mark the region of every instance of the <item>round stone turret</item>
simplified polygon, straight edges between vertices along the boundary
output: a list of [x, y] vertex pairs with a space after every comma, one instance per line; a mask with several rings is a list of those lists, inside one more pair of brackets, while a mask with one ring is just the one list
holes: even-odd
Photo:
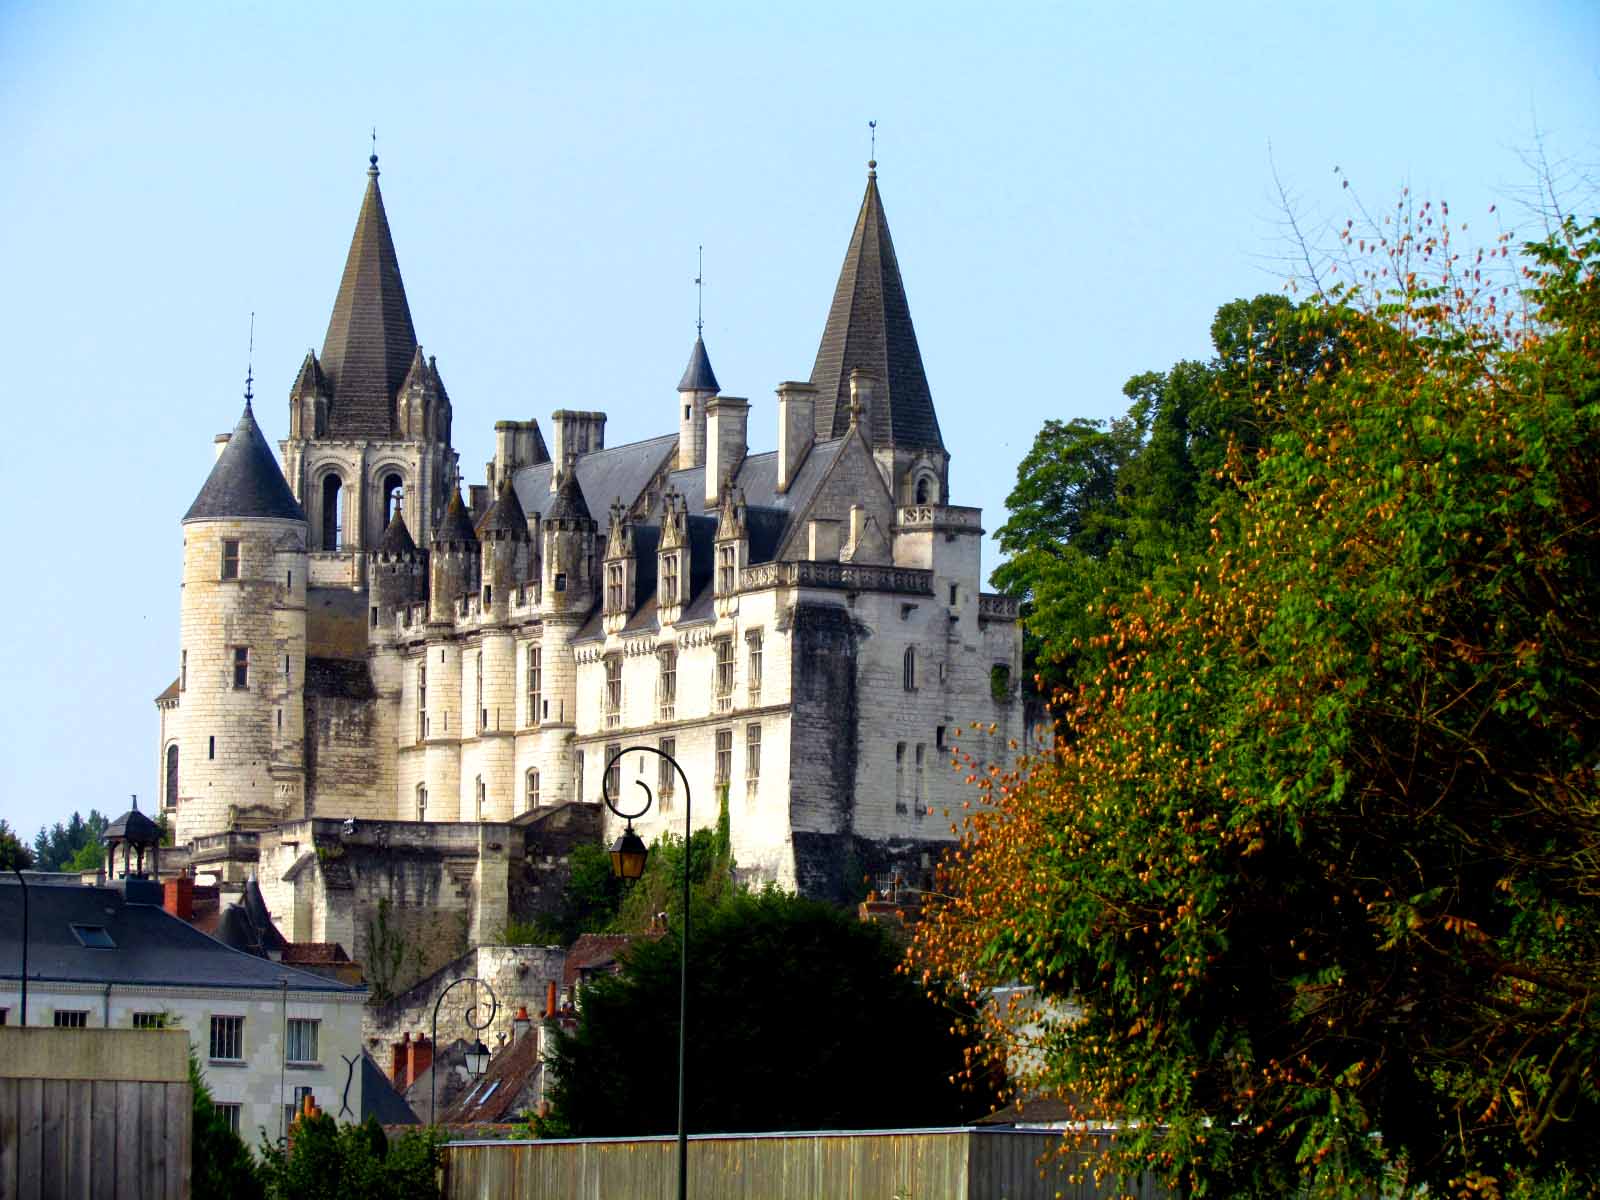
[[430, 548], [430, 622], [449, 623], [455, 619], [456, 608], [462, 598], [476, 592], [479, 575], [479, 543], [457, 485]]

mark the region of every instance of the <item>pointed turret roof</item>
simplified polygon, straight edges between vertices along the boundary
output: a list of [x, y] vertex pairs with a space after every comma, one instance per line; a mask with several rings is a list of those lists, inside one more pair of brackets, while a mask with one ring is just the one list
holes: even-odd
[[569, 467], [564, 473], [554, 500], [544, 514], [544, 521], [573, 520], [590, 521], [592, 517], [582, 490], [578, 483], [576, 471]]
[[434, 544], [447, 543], [477, 543], [477, 538], [463, 501], [459, 486], [454, 490], [444, 518], [434, 536]]
[[511, 474], [508, 470], [503, 477], [496, 501], [489, 509], [479, 527], [480, 534], [501, 533], [509, 535], [512, 540], [525, 540], [529, 537], [526, 516], [511, 482]]
[[291, 394], [295, 397], [320, 394], [331, 394], [331, 388], [314, 351], [309, 349]]
[[862, 368], [877, 378], [869, 433], [872, 443], [942, 449], [941, 435], [876, 180], [876, 162], [870, 163], [867, 187], [840, 274], [811, 377], [818, 390], [816, 416], [818, 436], [825, 438], [842, 436], [849, 426], [849, 379], [852, 369]]
[[418, 345], [378, 184], [377, 157], [373, 155], [368, 173], [368, 183], [324, 343], [320, 364], [333, 386], [334, 400], [330, 410], [330, 432], [335, 435], [380, 436], [391, 433], [394, 396], [404, 380]]
[[231, 518], [273, 518], [305, 522], [305, 514], [288, 485], [269, 446], [256, 423], [248, 398], [241, 418], [196, 498], [183, 518], [183, 522]]
[[691, 355], [677, 388], [678, 392], [720, 392], [720, 387], [712, 369], [702, 336], [697, 336]]
[[417, 547], [407, 526], [400, 506], [397, 504], [392, 518], [381, 540], [379, 547], [379, 554], [397, 557], [416, 554]]

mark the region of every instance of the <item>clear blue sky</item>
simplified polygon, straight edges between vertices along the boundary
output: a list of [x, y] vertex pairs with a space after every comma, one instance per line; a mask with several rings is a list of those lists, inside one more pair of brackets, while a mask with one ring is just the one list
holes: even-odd
[[120, 812], [134, 791], [149, 808], [158, 771], [154, 696], [176, 675], [180, 518], [209, 471], [212, 437], [238, 418], [249, 313], [256, 311], [257, 414], [274, 443], [287, 432], [287, 392], [305, 349], [320, 346], [363, 188], [368, 127], [377, 124], [386, 201], [418, 335], [437, 360], [455, 405], [456, 444], [469, 480], [481, 480], [495, 419], [541, 417], [564, 405], [607, 410], [612, 444], [672, 428], [673, 389], [693, 341], [695, 245], [706, 244], [706, 341], [725, 392], [750, 397], [753, 447], [775, 446], [773, 387], [808, 374], [864, 182], [868, 118], [879, 120], [880, 181], [951, 462], [953, 502], [980, 505], [995, 530], [1019, 460], [1044, 418], [1115, 414], [1128, 376], [1207, 353], [1209, 319], [1220, 302], [1281, 286], [1285, 249], [1268, 153], [1312, 221], [1345, 216], [1335, 166], [1377, 205], [1409, 183], [1490, 237], [1530, 175], [1518, 156], [1541, 130], [1554, 156], [1595, 163], [1600, 109], [1600, 8], [1592, 3], [874, 5], [34, 3], [0, 0], [0, 393], [7, 432], [0, 461], [12, 548], [0, 622], [0, 663], [7, 691], [0, 813], [25, 835], [75, 809]]

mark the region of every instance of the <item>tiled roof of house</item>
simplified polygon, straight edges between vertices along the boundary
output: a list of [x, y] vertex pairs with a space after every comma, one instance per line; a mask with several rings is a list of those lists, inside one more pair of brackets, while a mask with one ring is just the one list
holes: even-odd
[[248, 399], [239, 421], [196, 498], [183, 518], [183, 522], [235, 518], [273, 518], [305, 522], [305, 514], [288, 485], [269, 446], [256, 422]]
[[464, 1094], [440, 1114], [440, 1121], [447, 1126], [502, 1123], [514, 1120], [531, 1104], [531, 1095], [542, 1067], [538, 1037], [530, 1031], [493, 1055], [486, 1071]]

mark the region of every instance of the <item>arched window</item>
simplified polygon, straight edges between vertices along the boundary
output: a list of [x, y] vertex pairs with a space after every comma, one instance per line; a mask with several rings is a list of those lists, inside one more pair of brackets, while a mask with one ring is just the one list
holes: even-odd
[[530, 769], [526, 772], [525, 783], [526, 809], [531, 810], [537, 808], [540, 803], [540, 777], [537, 769]]
[[179, 752], [178, 746], [175, 742], [167, 748], [165, 766], [165, 803], [167, 808], [176, 808], [178, 801], [178, 786]]
[[403, 503], [404, 494], [402, 477], [397, 473], [390, 473], [384, 477], [381, 489], [383, 500], [383, 523], [385, 527], [392, 521], [397, 507]]
[[416, 796], [417, 821], [425, 821], [427, 808], [428, 796], [426, 785], [419, 783], [415, 788]]
[[338, 475], [331, 474], [324, 478], [322, 489], [322, 550], [337, 550], [342, 548], [342, 508], [343, 492], [342, 481]]
[[929, 503], [930, 497], [929, 480], [925, 477], [918, 480], [916, 488], [915, 502], [920, 505]]
[[906, 649], [903, 659], [903, 687], [905, 691], [910, 692], [916, 690], [916, 675], [917, 669], [916, 650], [914, 646]]

